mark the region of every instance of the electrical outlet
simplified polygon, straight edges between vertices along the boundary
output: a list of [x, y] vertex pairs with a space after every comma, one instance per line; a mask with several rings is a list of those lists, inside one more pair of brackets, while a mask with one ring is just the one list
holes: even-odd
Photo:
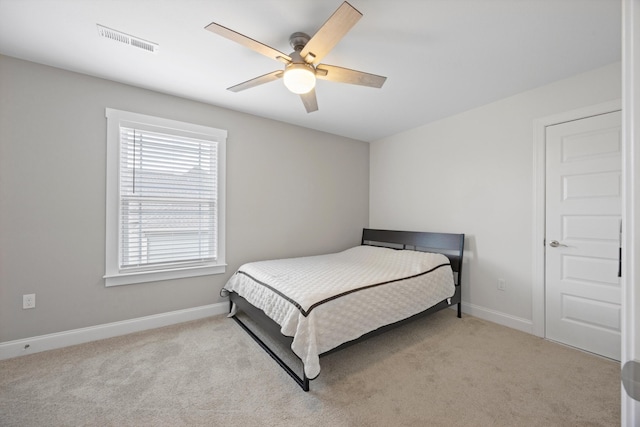
[[506, 291], [506, 281], [503, 279], [498, 279], [497, 285], [497, 289], [501, 291]]
[[23, 296], [23, 309], [28, 309], [35, 308], [36, 298], [35, 294], [26, 294], [24, 295]]

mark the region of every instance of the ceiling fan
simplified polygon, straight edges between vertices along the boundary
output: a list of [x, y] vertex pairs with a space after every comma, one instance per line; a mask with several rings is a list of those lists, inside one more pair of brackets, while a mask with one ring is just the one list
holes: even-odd
[[284, 63], [284, 69], [275, 71], [227, 88], [231, 91], [237, 92], [282, 78], [286, 87], [293, 93], [299, 94], [308, 113], [318, 110], [315, 88], [316, 79], [319, 79], [379, 88], [384, 84], [386, 77], [326, 64], [319, 63], [357, 22], [362, 17], [361, 13], [345, 1], [312, 37], [302, 32], [296, 32], [291, 35], [289, 41], [295, 51], [288, 55], [237, 32], [216, 23], [209, 24], [205, 29], [238, 43], [268, 57]]

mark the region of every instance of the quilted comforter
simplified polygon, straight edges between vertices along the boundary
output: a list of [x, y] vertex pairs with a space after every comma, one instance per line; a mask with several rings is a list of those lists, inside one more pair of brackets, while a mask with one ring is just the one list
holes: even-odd
[[237, 293], [280, 325], [282, 334], [293, 337], [292, 350], [303, 362], [306, 376], [312, 380], [320, 373], [319, 355], [340, 345], [381, 327], [412, 316], [454, 295], [455, 289], [453, 275], [448, 258], [444, 255], [410, 250], [400, 250], [370, 246], [359, 246], [337, 253], [317, 256], [254, 262], [243, 265], [230, 279], [224, 288]]

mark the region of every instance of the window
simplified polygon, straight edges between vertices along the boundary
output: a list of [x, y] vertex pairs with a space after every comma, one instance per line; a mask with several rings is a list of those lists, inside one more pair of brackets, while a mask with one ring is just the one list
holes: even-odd
[[106, 112], [107, 122], [107, 168], [106, 286], [110, 286], [221, 273], [225, 272], [225, 165], [226, 131], [207, 127], [116, 110], [107, 108]]

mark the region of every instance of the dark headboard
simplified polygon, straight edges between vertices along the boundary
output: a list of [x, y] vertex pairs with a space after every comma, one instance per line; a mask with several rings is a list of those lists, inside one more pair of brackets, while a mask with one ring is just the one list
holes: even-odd
[[370, 229], [364, 228], [363, 232], [361, 244], [368, 245], [385, 246], [395, 248], [412, 249], [429, 252], [441, 253], [448, 257], [451, 263], [452, 270], [457, 273], [456, 284], [459, 286], [462, 267], [462, 263], [464, 246], [464, 234], [400, 231]]

